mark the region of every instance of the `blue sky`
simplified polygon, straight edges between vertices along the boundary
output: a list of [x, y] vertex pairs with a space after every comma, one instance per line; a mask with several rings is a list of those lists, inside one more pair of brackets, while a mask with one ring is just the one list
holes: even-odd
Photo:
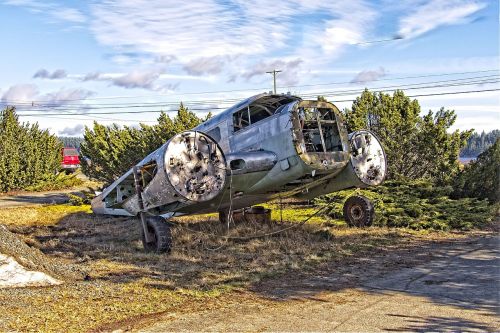
[[278, 92], [291, 92], [306, 98], [320, 94], [325, 95], [341, 108], [348, 107], [363, 88], [390, 91], [399, 87], [418, 99], [424, 111], [443, 107], [456, 110], [458, 118], [454, 128], [484, 130], [499, 128], [500, 113], [499, 84], [499, 2], [491, 0], [426, 0], [330, 1], [308, 0], [270, 1], [219, 1], [215, 0], [187, 1], [68, 1], [0, 0], [0, 37], [3, 42], [0, 65], [0, 104], [16, 105], [23, 121], [39, 122], [40, 126], [60, 135], [81, 135], [84, 126], [95, 120], [107, 124], [135, 125], [139, 122], [153, 123], [161, 110], [173, 110], [181, 100], [202, 116], [210, 110], [215, 114], [239, 99], [272, 89], [272, 77], [264, 72], [274, 69], [283, 70], [277, 77]]

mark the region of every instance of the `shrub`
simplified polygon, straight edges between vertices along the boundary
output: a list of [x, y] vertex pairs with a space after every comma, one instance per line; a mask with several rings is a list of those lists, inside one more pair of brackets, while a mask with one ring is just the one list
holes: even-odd
[[420, 180], [411, 182], [389, 181], [380, 186], [361, 190], [343, 190], [314, 200], [317, 204], [324, 205], [331, 200], [334, 202], [325, 214], [332, 218], [342, 218], [343, 204], [348, 197], [356, 193], [366, 196], [372, 200], [376, 211], [374, 225], [378, 226], [399, 227], [408, 228], [416, 230], [430, 229], [437, 230], [446, 230], [455, 229], [466, 230], [480, 227], [493, 220], [498, 205], [492, 205], [486, 200], [471, 198], [454, 199], [442, 194], [451, 192], [448, 186], [440, 187], [434, 185], [430, 182]]

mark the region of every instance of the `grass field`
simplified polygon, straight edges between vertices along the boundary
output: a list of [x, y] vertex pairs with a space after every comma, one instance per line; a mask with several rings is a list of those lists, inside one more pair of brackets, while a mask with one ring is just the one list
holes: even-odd
[[[212, 215], [176, 218], [172, 231], [174, 241], [172, 253], [159, 255], [144, 253], [140, 241], [140, 228], [137, 220], [129, 218], [98, 217], [92, 214], [88, 205], [75, 206], [59, 205], [4, 209], [0, 210], [0, 221], [32, 247], [38, 248], [53, 261], [77, 267], [81, 274], [72, 279], [66, 278], [63, 285], [48, 288], [0, 289], [0, 301], [3, 310], [0, 316], [0, 331], [16, 330], [21, 331], [41, 330], [46, 331], [86, 331], [112, 327], [113, 323], [131, 318], [138, 318], [161, 312], [188, 311], [210, 305], [220, 297], [236, 290], [246, 289], [265, 278], [278, 278], [284, 274], [312, 271], [326, 263], [340, 265], [361, 254], [372, 253], [397, 246], [412, 246], [422, 241], [450, 237], [446, 232], [417, 231], [403, 228], [374, 227], [366, 229], [350, 229], [339, 219], [329, 216], [317, 216], [304, 225], [298, 225], [319, 207], [298, 205], [288, 201], [280, 215], [277, 202], [268, 204], [273, 210], [273, 219], [279, 221], [282, 214], [284, 222], [267, 225], [244, 223], [231, 226], [229, 230]], [[258, 235], [269, 232], [272, 236], [243, 239], [227, 239], [223, 236], [236, 237]], [[286, 232], [276, 232], [286, 228]]]

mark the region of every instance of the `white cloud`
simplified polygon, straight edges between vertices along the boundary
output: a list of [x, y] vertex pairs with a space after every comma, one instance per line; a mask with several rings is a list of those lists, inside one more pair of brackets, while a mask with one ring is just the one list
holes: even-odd
[[[42, 104], [51, 105], [49, 106], [57, 107], [69, 104], [81, 103], [81, 102], [94, 94], [94, 92], [84, 89], [77, 88], [67, 89], [63, 88], [55, 92], [51, 92], [40, 96], [36, 99]], [[84, 108], [82, 104], [81, 106], [75, 106], [75, 109]]]
[[185, 64], [183, 68], [188, 74], [193, 75], [216, 74], [221, 73], [224, 67], [226, 62], [230, 61], [230, 57], [225, 57], [218, 56], [214, 57], [203, 57], [194, 59]]
[[17, 102], [32, 102], [39, 93], [37, 86], [32, 84], [19, 84], [9, 88], [2, 96], [1, 100], [3, 104], [13, 104]]
[[320, 34], [316, 37], [316, 42], [329, 54], [336, 54], [340, 53], [345, 45], [352, 45], [366, 41], [374, 24], [377, 15], [375, 11], [363, 1], [349, 1], [345, 6], [333, 5], [332, 11], [338, 13], [339, 17], [328, 22], [324, 33]]
[[7, 0], [3, 2], [6, 6], [7, 5], [23, 7], [27, 9], [32, 12], [37, 13], [47, 14], [54, 19], [58, 21], [68, 22], [75, 23], [83, 23], [87, 21], [87, 17], [80, 11], [76, 9], [63, 6], [56, 3], [46, 1], [28, 0]]
[[[114, 48], [117, 54], [109, 58], [120, 66], [165, 64], [182, 69], [188, 74], [196, 76], [214, 75], [234, 78], [255, 64], [264, 61], [268, 63], [278, 59], [285, 62], [298, 58], [302, 59], [302, 65], [307, 70], [321, 68], [341, 54], [346, 46], [364, 41], [376, 23], [376, 12], [367, 0], [338, 1], [304, 0], [275, 1], [259, 0], [251, 2], [244, 0], [200, 0], [193, 2], [178, 0], [165, 1], [161, 0], [111, 0], [89, 3], [88, 17], [75, 9], [35, 0], [7, 0], [7, 4], [25, 7], [38, 13], [44, 13], [57, 19], [75, 23], [85, 23], [100, 44]], [[136, 87], [129, 80], [142, 81], [135, 75], [113, 82], [124, 87]], [[294, 73], [281, 75], [288, 84], [296, 83], [299, 77]], [[322, 18], [310, 22], [308, 18], [318, 16]], [[150, 83], [138, 84], [149, 89]], [[305, 19], [307, 24], [299, 23]]]
[[84, 128], [85, 128], [83, 124], [78, 124], [72, 127], [65, 127], [64, 129], [59, 131], [59, 135], [66, 136], [80, 136], [83, 134]]
[[33, 78], [52, 79], [60, 79], [68, 77], [66, 71], [62, 69], [58, 69], [51, 73], [48, 70], [44, 69], [39, 69], [33, 76]]
[[481, 2], [468, 0], [433, 0], [427, 2], [420, 6], [408, 15], [400, 19], [398, 35], [404, 38], [413, 38], [444, 25], [452, 25], [467, 22], [467, 18], [483, 8], [487, 5]]
[[112, 85], [128, 89], [140, 88], [155, 91], [166, 91], [175, 90], [178, 85], [178, 83], [173, 84], [157, 83], [164, 71], [162, 68], [156, 68], [158, 69], [138, 70], [134, 70], [128, 73], [103, 73], [95, 72], [89, 73], [83, 76], [75, 76], [80, 77], [82, 81], [106, 81], [111, 83]]
[[62, 7], [55, 10], [50, 13], [53, 17], [61, 20], [76, 23], [82, 23], [86, 22], [87, 18], [79, 11], [73, 8], [68, 8]]
[[51, 108], [69, 105], [73, 106], [75, 110], [85, 109], [83, 101], [94, 94], [94, 92], [85, 89], [77, 88], [69, 88], [43, 94], [40, 94], [38, 87], [33, 84], [19, 84], [10, 87], [2, 96], [0, 100], [1, 104], [6, 105], [13, 105], [20, 109], [27, 108], [39, 108], [46, 107]]
[[101, 77], [101, 73], [99, 72], [94, 72], [90, 73], [87, 73], [87, 74], [83, 76], [82, 81], [88, 81], [97, 80]]
[[[329, 61], [342, 52], [344, 46], [363, 41], [375, 23], [375, 11], [363, 0], [332, 2], [304, 0], [292, 0], [284, 2], [272, 2], [268, 0], [259, 0], [252, 2], [237, 0], [229, 2], [218, 0], [201, 0], [196, 2], [155, 0], [151, 1], [124, 1], [111, 0], [91, 5], [92, 19], [89, 26], [100, 44], [113, 47], [118, 50], [136, 51], [153, 54], [160, 58], [164, 57], [169, 62], [175, 59], [189, 73], [194, 75], [213, 74], [220, 74], [226, 69], [231, 71], [230, 75], [249, 67], [255, 61], [255, 57], [263, 57], [276, 59], [275, 53], [286, 50], [282, 59], [299, 57], [312, 66], [316, 65], [315, 59], [322, 56]], [[322, 14], [323, 19], [303, 26], [304, 30], [299, 38], [295, 35], [297, 23], [308, 15]], [[230, 64], [227, 57], [243, 56], [238, 65]], [[296, 49], [289, 49], [290, 45], [297, 45]]]
[[153, 89], [153, 85], [155, 81], [160, 77], [160, 73], [155, 71], [139, 71], [137, 70], [116, 78], [112, 79], [112, 83], [117, 86], [129, 89], [136, 88]]
[[366, 83], [375, 81], [382, 77], [386, 75], [386, 71], [383, 67], [379, 67], [379, 69], [375, 70], [365, 70], [357, 74], [351, 81], [351, 83], [357, 83], [364, 84]]

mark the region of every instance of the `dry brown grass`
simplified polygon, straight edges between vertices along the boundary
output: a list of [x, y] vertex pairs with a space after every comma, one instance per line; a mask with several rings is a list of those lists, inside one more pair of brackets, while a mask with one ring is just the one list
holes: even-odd
[[[38, 248], [48, 256], [78, 265], [89, 274], [82, 280], [69, 280], [66, 284], [56, 287], [0, 290], [0, 300], [3, 312], [0, 316], [0, 330], [84, 331], [131, 317], [166, 311], [179, 311], [203, 305], [213, 298], [236, 288], [246, 288], [264, 278], [278, 277], [282, 274], [312, 270], [322, 263], [337, 261], [409, 241], [416, 233], [377, 228], [363, 230], [334, 227], [323, 221], [315, 221], [271, 236], [248, 239], [225, 239], [224, 236], [241, 237], [275, 232], [289, 226], [297, 225], [297, 221], [268, 225], [257, 225], [250, 223], [234, 225], [228, 230], [216, 220], [215, 216], [186, 217], [175, 219], [172, 231], [174, 240], [172, 253], [160, 255], [144, 253], [140, 241], [140, 227], [137, 220], [129, 218], [98, 217], [88, 213], [88, 206], [76, 207], [59, 205], [45, 207], [9, 209], [0, 213], [9, 228], [22, 236], [27, 243]], [[286, 216], [303, 216], [305, 212], [295, 208]]]

